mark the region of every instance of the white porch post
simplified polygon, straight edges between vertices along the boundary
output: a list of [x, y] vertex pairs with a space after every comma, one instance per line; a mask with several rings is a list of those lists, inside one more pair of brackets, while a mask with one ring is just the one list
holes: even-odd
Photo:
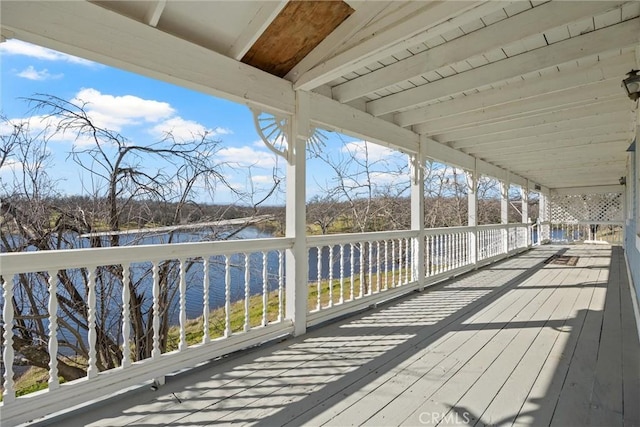
[[304, 334], [306, 330], [308, 287], [308, 258], [306, 246], [306, 145], [309, 132], [309, 97], [307, 92], [296, 91], [296, 110], [291, 122], [288, 145], [289, 147], [287, 167], [286, 198], [286, 237], [295, 239], [292, 249], [286, 251], [286, 317], [294, 322], [294, 335]]
[[467, 171], [466, 175], [467, 179], [468, 195], [468, 226], [473, 228], [469, 236], [468, 247], [469, 261], [473, 264], [477, 264], [478, 258], [478, 251], [477, 206], [478, 202], [477, 187], [478, 178], [477, 173], [477, 167], [472, 171]]
[[529, 223], [528, 204], [529, 187], [529, 183], [527, 179], [526, 185], [521, 187], [521, 223], [527, 224], [526, 231], [527, 235], [526, 238], [526, 242], [527, 246], [531, 246], [531, 239]]
[[414, 279], [418, 282], [420, 290], [423, 289], [425, 280], [425, 251], [424, 218], [424, 158], [421, 147], [418, 152], [410, 157], [412, 173], [411, 182], [411, 229], [417, 232], [417, 236], [414, 242], [414, 250], [413, 265]]
[[549, 224], [546, 224], [549, 220], [548, 214], [549, 210], [549, 202], [548, 195], [541, 191], [539, 194], [539, 219], [541, 223], [541, 227], [539, 231], [539, 240], [541, 244], [542, 244], [547, 236], [547, 229], [550, 232]]
[[[504, 181], [500, 181], [501, 199], [501, 224], [508, 224], [508, 210], [509, 198], [508, 194], [509, 188], [509, 184], [508, 179]], [[503, 252], [508, 255], [509, 249], [509, 237], [508, 228], [503, 228], [502, 233]]]

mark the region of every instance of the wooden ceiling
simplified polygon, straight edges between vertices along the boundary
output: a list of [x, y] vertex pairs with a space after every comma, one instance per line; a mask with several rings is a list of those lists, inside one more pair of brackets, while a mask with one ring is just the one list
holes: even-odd
[[266, 29], [242, 59], [243, 63], [250, 65], [279, 77], [283, 77], [346, 19], [355, 11], [350, 6], [341, 1], [292, 1], [287, 4]]
[[418, 152], [467, 169], [484, 164], [484, 173], [509, 177], [524, 183], [528, 179], [549, 188], [613, 185], [626, 173], [626, 149], [634, 138], [639, 119], [638, 106], [627, 98], [619, 83], [630, 69], [640, 67], [640, 0], [585, 1], [539, 0], [501, 1], [320, 1], [316, 2], [277, 0], [209, 1], [137, 0], [60, 2], [3, 0], [0, 4], [2, 34], [174, 83], [278, 114], [294, 114], [299, 98], [308, 98], [311, 125], [339, 131], [411, 153]]

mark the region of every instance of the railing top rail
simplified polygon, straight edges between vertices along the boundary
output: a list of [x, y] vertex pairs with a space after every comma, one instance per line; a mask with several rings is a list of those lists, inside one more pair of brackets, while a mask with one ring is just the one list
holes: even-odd
[[433, 235], [440, 234], [455, 233], [468, 231], [472, 231], [475, 227], [467, 226], [455, 226], [453, 227], [444, 227], [432, 228], [428, 228], [424, 230], [426, 235]]
[[313, 247], [330, 244], [342, 244], [369, 241], [376, 241], [403, 238], [413, 238], [418, 236], [418, 232], [414, 230], [396, 230], [394, 231], [368, 232], [366, 233], [348, 233], [308, 236], [307, 239], [307, 247]]
[[181, 259], [238, 253], [271, 250], [281, 250], [291, 248], [294, 242], [293, 238], [266, 238], [264, 239], [252, 239], [221, 241], [127, 246], [103, 248], [88, 248], [48, 251], [39, 251], [12, 253], [4, 253], [0, 255], [0, 274], [7, 275], [22, 273], [86, 267], [91, 266], [114, 265], [126, 263]]
[[543, 224], [550, 224], [555, 225], [557, 224], [576, 225], [625, 225], [625, 221], [569, 221], [571, 222], [565, 221], [550, 221]]
[[478, 225], [479, 230], [480, 229], [504, 229], [522, 227], [527, 227], [532, 224], [524, 223], [509, 223], [507, 224], [496, 224]]

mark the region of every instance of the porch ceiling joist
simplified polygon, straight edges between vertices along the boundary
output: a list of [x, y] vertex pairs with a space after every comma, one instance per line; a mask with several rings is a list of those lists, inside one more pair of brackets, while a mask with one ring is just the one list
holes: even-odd
[[226, 54], [231, 57], [239, 61], [249, 50], [284, 7], [288, 4], [288, 0], [280, 0], [278, 1], [269, 1], [261, 2], [261, 6], [258, 12], [244, 29]]
[[[496, 10], [506, 7], [511, 2], [495, 1], [489, 2], [477, 1], [453, 2], [428, 2], [419, 12], [404, 16], [398, 21], [374, 34], [364, 41], [320, 63], [297, 78], [294, 83], [294, 89], [311, 90], [350, 72], [391, 55], [399, 50], [414, 46], [428, 39], [450, 31], [468, 22], [485, 16]], [[369, 31], [366, 27], [363, 31]]]
[[378, 116], [421, 105], [438, 99], [499, 82], [538, 70], [542, 70], [554, 66], [609, 51], [636, 45], [640, 31], [640, 18], [635, 18], [620, 24], [594, 31], [527, 52], [433, 82], [368, 102], [365, 107], [369, 113]]
[[600, 13], [618, 6], [624, 2], [557, 2], [552, 1], [468, 34], [441, 45], [432, 48], [373, 72], [339, 85], [332, 89], [333, 97], [341, 102], [347, 102], [395, 84], [421, 75], [503, 46], [505, 41], [520, 40], [578, 19]]
[[633, 66], [635, 60], [633, 51], [621, 55], [608, 58], [603, 61], [597, 61], [589, 65], [566, 67], [558, 72], [545, 75], [535, 79], [528, 79], [502, 86], [489, 91], [484, 91], [453, 99], [398, 113], [394, 115], [394, 122], [403, 127], [414, 124], [430, 122], [502, 105], [522, 101], [539, 96], [565, 90], [570, 90], [609, 79], [618, 80]]
[[240, 103], [260, 106], [281, 112], [290, 113], [294, 111], [295, 97], [290, 83], [200, 46], [188, 42], [88, 2], [29, 1], [21, 2], [1, 2], [2, 27], [14, 33], [17, 38], [57, 50], [217, 96], [221, 96]]

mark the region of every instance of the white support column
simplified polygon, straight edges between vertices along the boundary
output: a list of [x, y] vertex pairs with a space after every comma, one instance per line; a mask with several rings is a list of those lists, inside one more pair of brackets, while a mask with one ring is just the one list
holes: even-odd
[[542, 244], [547, 236], [547, 231], [551, 232], [550, 231], [550, 227], [547, 223], [549, 220], [549, 201], [547, 193], [539, 192], [539, 219], [541, 226], [539, 231], [540, 237], [539, 239], [541, 244]]
[[411, 229], [417, 232], [417, 236], [414, 242], [413, 270], [415, 279], [419, 284], [419, 290], [423, 289], [425, 280], [425, 256], [424, 213], [424, 157], [421, 148], [418, 153], [411, 156], [410, 161], [411, 171], [412, 175], [411, 180]]
[[288, 148], [286, 194], [286, 237], [295, 239], [292, 249], [286, 251], [286, 317], [294, 322], [294, 335], [304, 334], [306, 330], [308, 287], [308, 258], [306, 246], [306, 144], [309, 134], [309, 98], [306, 92], [296, 91], [296, 110], [291, 120], [287, 137]]
[[477, 257], [478, 252], [477, 213], [478, 198], [477, 189], [478, 177], [476, 168], [472, 171], [468, 171], [466, 175], [467, 176], [468, 198], [468, 226], [474, 228], [469, 236], [468, 246], [469, 260], [472, 264], [477, 264], [478, 256]]
[[[528, 179], [525, 186], [521, 186], [521, 223], [529, 224], [528, 202], [529, 200], [529, 184]], [[531, 246], [531, 230], [528, 225], [526, 229], [527, 231], [527, 246]]]
[[[508, 224], [508, 213], [509, 197], [508, 193], [510, 184], [509, 185], [508, 179], [504, 181], [500, 181], [501, 199], [501, 224]], [[502, 229], [502, 233], [503, 252], [508, 254], [510, 247], [509, 249], [508, 234], [508, 229]]]

